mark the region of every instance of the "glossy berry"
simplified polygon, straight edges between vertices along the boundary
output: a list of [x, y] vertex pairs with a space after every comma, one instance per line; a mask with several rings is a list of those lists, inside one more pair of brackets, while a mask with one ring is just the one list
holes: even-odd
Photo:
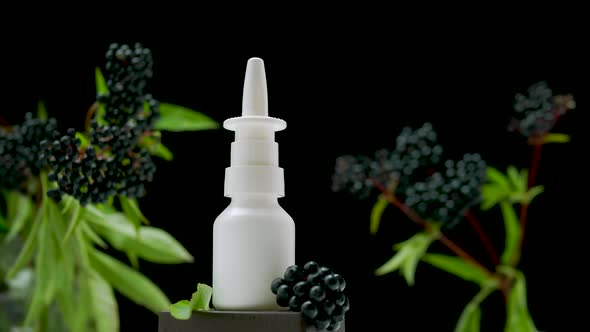
[[276, 278], [271, 284], [271, 291], [276, 290], [276, 295], [277, 303], [283, 307], [287, 307], [292, 311], [300, 311], [303, 317], [309, 324], [315, 326], [319, 331], [331, 328], [331, 330], [338, 330], [342, 324], [345, 314], [350, 308], [348, 299], [342, 291], [346, 285], [344, 278], [327, 267], [321, 266], [315, 262], [311, 261], [302, 266], [300, 265], [294, 265], [287, 268], [282, 278]]
[[333, 274], [328, 274], [330, 275], [325, 276], [323, 280], [326, 287], [331, 290], [334, 291], [339, 290], [340, 286], [338, 278]]
[[309, 298], [313, 300], [313, 301], [320, 302], [325, 298], [326, 294], [326, 292], [322, 286], [318, 285], [316, 285], [311, 288], [309, 292]]
[[332, 320], [330, 324], [327, 328], [327, 331], [337, 331], [342, 327], [342, 323], [341, 322], [337, 322], [334, 320]]
[[311, 301], [305, 301], [301, 306], [301, 311], [305, 319], [311, 320], [315, 318], [318, 314], [318, 309], [315, 303]]
[[271, 284], [271, 290], [273, 294], [277, 294], [277, 289], [278, 291], [279, 286], [283, 285], [284, 281], [282, 278], [277, 278], [273, 280]]

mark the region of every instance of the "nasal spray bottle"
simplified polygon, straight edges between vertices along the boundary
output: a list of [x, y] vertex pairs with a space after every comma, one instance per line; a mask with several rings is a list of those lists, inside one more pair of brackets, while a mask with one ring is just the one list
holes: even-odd
[[224, 128], [235, 132], [235, 140], [231, 144], [231, 162], [225, 173], [224, 196], [232, 198], [230, 204], [215, 220], [213, 233], [213, 305], [218, 310], [262, 311], [280, 309], [276, 302], [276, 297], [270, 290], [271, 283], [274, 278], [281, 277], [287, 268], [295, 263], [295, 227], [292, 217], [278, 204], [278, 198], [284, 196], [284, 178], [283, 171], [278, 162], [278, 145], [275, 141], [275, 132], [286, 129], [286, 121], [268, 116], [267, 88], [264, 61], [259, 58], [250, 58], [247, 64], [243, 93], [242, 116], [228, 119], [223, 124]]

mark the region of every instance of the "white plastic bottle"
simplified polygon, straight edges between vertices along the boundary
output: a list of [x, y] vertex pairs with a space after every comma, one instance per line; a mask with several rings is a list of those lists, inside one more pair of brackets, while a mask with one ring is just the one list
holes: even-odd
[[276, 297], [270, 290], [271, 283], [274, 278], [282, 276], [287, 267], [295, 263], [295, 226], [293, 220], [278, 202], [278, 198], [284, 196], [284, 182], [283, 169], [278, 166], [278, 145], [275, 141], [275, 132], [286, 128], [286, 121], [268, 116], [266, 78], [264, 64], [261, 58], [250, 58], [247, 64], [243, 94], [242, 116], [228, 119], [223, 124], [226, 129], [235, 131], [235, 139], [231, 146], [231, 162], [225, 173], [224, 195], [231, 198], [231, 203], [215, 220], [213, 233], [213, 306], [219, 310], [250, 310], [255, 311], [280, 309], [276, 302]]

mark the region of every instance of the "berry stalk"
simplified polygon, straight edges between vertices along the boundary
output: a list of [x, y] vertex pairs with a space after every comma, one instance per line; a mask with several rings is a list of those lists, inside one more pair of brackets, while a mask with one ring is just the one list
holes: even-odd
[[484, 246], [494, 265], [495, 266], [499, 265], [499, 258], [489, 237], [486, 232], [482, 228], [480, 223], [471, 212], [467, 212], [465, 216], [469, 223], [476, 233]]
[[[414, 211], [406, 205], [399, 201], [392, 193], [379, 183], [375, 182], [374, 185], [390, 203], [401, 211], [411, 220], [429, 232], [434, 232], [432, 226], [425, 221]], [[439, 241], [455, 254], [467, 262], [479, 268], [491, 277], [493, 273], [473, 257], [438, 230], [439, 235], [437, 238]]]

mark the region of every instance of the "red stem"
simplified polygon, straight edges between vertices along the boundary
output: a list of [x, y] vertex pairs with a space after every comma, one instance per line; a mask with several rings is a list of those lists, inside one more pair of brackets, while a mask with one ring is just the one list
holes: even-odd
[[480, 223], [471, 212], [467, 212], [466, 218], [478, 236], [480, 240], [484, 246], [494, 265], [495, 266], [499, 265], [499, 258], [490, 239], [486, 233], [482, 228]]
[[[414, 211], [409, 207], [398, 200], [389, 190], [379, 183], [373, 180], [375, 186], [391, 204], [395, 206], [407, 216], [411, 220], [428, 231], [433, 231], [433, 228], [426, 222]], [[455, 254], [467, 262], [483, 270], [486, 274], [491, 276], [492, 272], [480, 263], [474, 258], [452, 241], [439, 231], [439, 235], [438, 240]]]
[[541, 158], [542, 144], [538, 143], [533, 146], [533, 153], [530, 170], [528, 181], [528, 187], [529, 189], [534, 186]]

